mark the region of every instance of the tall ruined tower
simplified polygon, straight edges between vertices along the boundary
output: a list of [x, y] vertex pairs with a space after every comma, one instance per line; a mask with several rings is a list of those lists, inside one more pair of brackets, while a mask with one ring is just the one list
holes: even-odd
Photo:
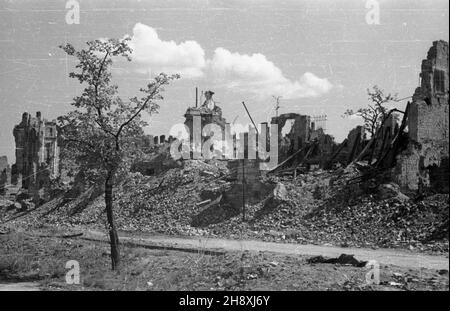
[[410, 142], [406, 151], [400, 156], [397, 167], [397, 180], [404, 190], [418, 190], [429, 187], [438, 188], [437, 190], [448, 192], [449, 141], [449, 68], [448, 41], [435, 41], [429, 50], [426, 58], [422, 62], [420, 77], [421, 85], [415, 90], [408, 114], [408, 134]]
[[16, 150], [16, 161], [13, 170], [15, 181], [21, 174], [22, 187], [31, 191], [39, 191], [51, 177], [56, 177], [59, 173], [59, 149], [57, 141], [57, 130], [56, 121], [49, 121], [42, 119], [40, 111], [36, 113], [36, 117], [32, 117], [26, 112], [24, 112], [20, 123], [14, 127], [13, 134], [15, 138]]

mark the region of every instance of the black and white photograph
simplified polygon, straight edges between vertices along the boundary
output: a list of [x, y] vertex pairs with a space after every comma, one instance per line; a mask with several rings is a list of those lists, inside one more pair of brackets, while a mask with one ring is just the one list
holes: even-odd
[[167, 294], [162, 310], [282, 310], [280, 301], [305, 292], [403, 292], [408, 291], [449, 292], [449, 1], [441, 0], [0, 0], [0, 292], [71, 292], [147, 292], [152, 298]]

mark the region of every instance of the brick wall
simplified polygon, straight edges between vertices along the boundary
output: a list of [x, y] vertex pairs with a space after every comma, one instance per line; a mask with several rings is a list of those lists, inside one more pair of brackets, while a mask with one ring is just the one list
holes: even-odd
[[449, 102], [448, 55], [448, 42], [442, 41], [435, 41], [427, 54], [427, 59], [422, 61], [421, 84], [415, 91], [408, 116], [408, 131], [409, 143], [407, 149], [397, 157], [397, 166], [394, 170], [394, 175], [396, 180], [404, 190], [410, 190], [414, 191], [430, 187], [440, 191], [448, 191], [448, 168], [449, 146]]

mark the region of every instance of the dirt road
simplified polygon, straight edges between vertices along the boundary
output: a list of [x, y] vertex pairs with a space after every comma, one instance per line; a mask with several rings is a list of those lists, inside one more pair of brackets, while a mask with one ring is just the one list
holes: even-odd
[[[280, 243], [251, 240], [235, 240], [212, 238], [199, 237], [185, 238], [165, 236], [158, 236], [140, 235], [139, 237], [128, 234], [120, 234], [120, 240], [141, 244], [173, 247], [184, 249], [239, 251], [247, 250], [256, 252], [260, 251], [294, 255], [313, 256], [321, 255], [327, 257], [336, 257], [343, 253], [348, 254], [352, 254], [359, 260], [375, 260], [382, 264], [387, 264], [411, 268], [444, 269], [449, 270], [449, 261], [448, 256], [438, 255], [427, 255], [410, 251], [395, 249], [378, 249], [348, 248], [329, 246], [307, 245], [288, 243]], [[90, 231], [83, 236], [96, 239], [109, 240], [104, 232], [97, 231]]]
[[33, 282], [23, 282], [19, 283], [11, 283], [1, 284], [0, 282], [0, 291], [39, 291], [39, 283]]

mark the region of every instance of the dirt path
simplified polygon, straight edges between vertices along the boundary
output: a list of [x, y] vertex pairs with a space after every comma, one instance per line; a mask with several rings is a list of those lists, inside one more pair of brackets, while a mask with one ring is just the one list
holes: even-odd
[[20, 283], [11, 283], [1, 284], [0, 282], [0, 291], [40, 291], [39, 284], [40, 283], [32, 282], [22, 282]]
[[[327, 257], [336, 257], [343, 253], [348, 254], [353, 254], [359, 260], [375, 260], [382, 264], [387, 264], [411, 268], [444, 269], [449, 270], [449, 261], [448, 256], [441, 255], [437, 256], [427, 255], [404, 250], [392, 249], [378, 249], [348, 248], [329, 246], [307, 245], [288, 243], [280, 243], [251, 240], [235, 240], [212, 238], [199, 237], [185, 238], [165, 236], [142, 236], [138, 237], [127, 234], [120, 234], [120, 239], [123, 241], [145, 244], [174, 247], [182, 249], [214, 250], [237, 251], [264, 251], [282, 254], [314, 256], [321, 255]], [[90, 231], [84, 236], [103, 240], [108, 239], [105, 233], [98, 231]]]

